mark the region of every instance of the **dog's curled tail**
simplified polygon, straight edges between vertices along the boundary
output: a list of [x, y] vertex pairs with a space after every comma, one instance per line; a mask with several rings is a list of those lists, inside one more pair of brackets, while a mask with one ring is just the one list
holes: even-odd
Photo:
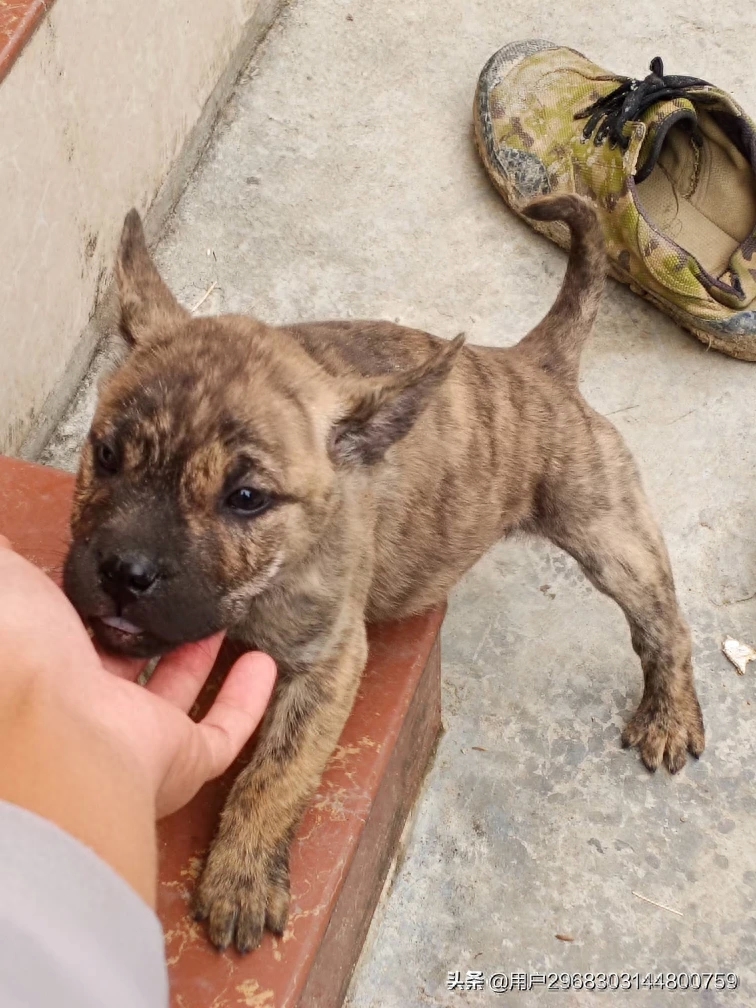
[[572, 383], [577, 383], [581, 350], [593, 326], [605, 284], [606, 258], [604, 242], [597, 212], [592, 203], [578, 195], [564, 194], [541, 197], [530, 202], [522, 209], [523, 214], [535, 221], [550, 222], [564, 222], [570, 229], [571, 243], [566, 273], [556, 300], [543, 320], [521, 341], [520, 346], [546, 370]]

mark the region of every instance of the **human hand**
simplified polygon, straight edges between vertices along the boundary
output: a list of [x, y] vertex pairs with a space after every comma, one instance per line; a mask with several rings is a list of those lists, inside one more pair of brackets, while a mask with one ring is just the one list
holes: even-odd
[[209, 674], [222, 641], [223, 634], [179, 648], [161, 660], [146, 687], [133, 682], [144, 664], [98, 655], [82, 623], [63, 593], [39, 570], [12, 551], [7, 540], [0, 536], [0, 706], [13, 690], [29, 689], [52, 705], [55, 718], [69, 717], [111, 743], [150, 790], [157, 816], [166, 815], [184, 805], [206, 781], [222, 773], [229, 766], [261, 720], [275, 681], [275, 665], [268, 655], [247, 653], [235, 662], [209, 712], [199, 724], [187, 716]]

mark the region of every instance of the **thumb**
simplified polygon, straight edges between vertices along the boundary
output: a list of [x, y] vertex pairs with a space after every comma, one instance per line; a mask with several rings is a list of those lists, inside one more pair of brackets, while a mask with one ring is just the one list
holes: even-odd
[[208, 713], [196, 728], [202, 732], [208, 758], [205, 780], [212, 779], [225, 771], [249, 739], [261, 720], [270, 699], [276, 676], [276, 667], [272, 658], [260, 652], [248, 652], [238, 659], [228, 674], [216, 699]]

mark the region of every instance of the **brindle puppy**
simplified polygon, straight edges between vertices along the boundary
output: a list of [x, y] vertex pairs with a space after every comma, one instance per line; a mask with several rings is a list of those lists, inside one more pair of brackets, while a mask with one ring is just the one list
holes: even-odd
[[544, 535], [573, 556], [596, 587], [616, 600], [626, 615], [646, 681], [641, 704], [621, 735], [624, 745], [636, 745], [649, 770], [664, 762], [673, 774], [704, 749], [704, 728], [692, 678], [690, 634], [677, 603], [667, 551], [643, 493], [635, 465], [617, 430], [583, 401], [577, 386], [580, 349], [594, 322], [604, 282], [604, 251], [595, 211], [578, 196], [540, 198], [527, 209], [533, 219], [567, 222], [573, 243], [562, 289], [544, 320], [511, 350], [474, 347], [383, 322], [330, 322], [275, 328], [245, 317], [193, 318], [170, 294], [150, 259], [136, 211], [126, 217], [117, 265], [122, 330], [133, 351], [104, 386], [80, 469], [72, 521], [73, 542], [65, 570], [66, 591], [105, 647], [127, 655], [152, 656], [225, 627], [234, 638], [272, 653], [280, 675], [254, 757], [233, 787], [195, 899], [217, 947], [256, 948], [266, 927], [282, 933], [289, 903], [288, 854], [291, 838], [350, 712], [367, 655], [365, 622], [400, 618], [435, 605], [496, 540], [516, 530]]

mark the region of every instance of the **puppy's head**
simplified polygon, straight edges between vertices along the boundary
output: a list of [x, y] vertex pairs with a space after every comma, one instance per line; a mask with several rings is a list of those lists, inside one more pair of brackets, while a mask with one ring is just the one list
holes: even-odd
[[72, 519], [73, 540], [64, 571], [65, 591], [106, 649], [147, 658], [240, 622], [253, 597], [264, 590], [311, 550], [340, 503], [345, 472], [380, 461], [388, 448], [408, 432], [436, 386], [446, 377], [459, 344], [453, 343], [410, 372], [373, 379], [331, 377], [288, 333], [242, 317], [193, 318], [172, 296], [151, 261], [138, 215], [133, 210], [126, 218], [116, 267], [122, 332], [131, 349], [127, 359], [104, 385], [78, 474]]

